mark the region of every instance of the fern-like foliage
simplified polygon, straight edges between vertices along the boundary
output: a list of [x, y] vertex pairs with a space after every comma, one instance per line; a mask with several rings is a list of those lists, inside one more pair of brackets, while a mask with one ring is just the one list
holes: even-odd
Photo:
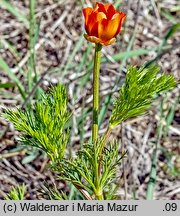
[[48, 200], [67, 200], [69, 199], [67, 195], [62, 191], [59, 191], [56, 187], [56, 186], [49, 188], [49, 184], [48, 186], [45, 182], [41, 187], [42, 188], [41, 192], [43, 196], [44, 197]]
[[120, 157], [119, 152], [119, 144], [116, 142], [112, 142], [114, 143], [109, 143], [108, 148], [105, 147], [103, 151], [102, 168], [102, 175], [101, 182], [102, 188], [106, 190], [107, 188], [111, 188], [112, 185], [111, 185], [114, 180], [116, 177], [117, 170], [118, 164], [119, 166], [122, 161], [122, 160], [126, 155], [126, 151], [122, 152]]
[[112, 182], [115, 182], [116, 176], [117, 167], [125, 156], [125, 151], [120, 157], [118, 151], [118, 143], [114, 142], [113, 143], [109, 143], [108, 148], [104, 147], [102, 153], [99, 152], [102, 140], [98, 140], [96, 144], [97, 145], [87, 144], [84, 145], [82, 150], [79, 151], [76, 158], [62, 160], [60, 164], [54, 163], [53, 167], [55, 171], [59, 172], [62, 179], [70, 182], [78, 188], [87, 191], [92, 197], [96, 193], [97, 185], [97, 179], [95, 179], [95, 173], [99, 168], [95, 166], [101, 165], [100, 169], [101, 169], [99, 180], [98, 187], [105, 191], [108, 196], [112, 191], [109, 190], [111, 187]]
[[158, 74], [160, 68], [156, 66], [152, 66], [148, 68], [141, 67], [139, 69], [135, 67], [129, 67], [127, 72], [125, 84], [121, 88], [118, 96], [114, 103], [114, 108], [111, 115], [110, 120], [110, 127], [113, 127], [126, 120], [132, 117], [135, 117], [144, 113], [150, 106], [153, 100], [155, 94], [172, 89], [176, 84], [174, 76], [163, 74]]
[[13, 187], [7, 196], [6, 198], [5, 196], [5, 200], [24, 200], [25, 192], [26, 192], [26, 188], [24, 184], [23, 185], [15, 187]]
[[40, 100], [35, 103], [34, 109], [30, 108], [25, 110], [18, 109], [14, 110], [10, 109], [6, 110], [4, 115], [9, 121], [13, 123], [16, 129], [23, 133], [21, 137], [19, 141], [23, 144], [34, 146], [39, 148], [46, 152], [52, 161], [63, 158], [69, 137], [69, 131], [64, 128], [66, 124], [70, 117], [70, 115], [67, 109], [67, 94], [66, 90], [64, 86], [59, 84], [57, 87], [53, 87], [48, 94], [42, 94]]

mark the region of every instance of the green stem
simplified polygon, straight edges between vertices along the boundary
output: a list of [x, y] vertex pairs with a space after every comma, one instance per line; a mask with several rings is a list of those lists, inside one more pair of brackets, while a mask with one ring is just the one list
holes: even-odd
[[158, 138], [156, 142], [156, 146], [154, 151], [153, 154], [151, 169], [150, 174], [150, 178], [148, 183], [146, 196], [146, 200], [153, 200], [153, 197], [156, 185], [157, 175], [157, 171], [158, 155], [158, 151], [160, 147], [160, 143], [162, 136], [163, 125], [161, 121], [159, 130], [158, 134]]
[[112, 129], [113, 128], [109, 127], [108, 128], [105, 134], [103, 142], [104, 142], [104, 146], [103, 147], [105, 146], [108, 141], [109, 137], [111, 133]]
[[96, 191], [96, 199], [99, 200], [104, 200], [104, 196], [103, 195], [102, 189], [98, 191]]
[[99, 78], [100, 66], [101, 52], [102, 46], [98, 44], [97, 43], [95, 49], [94, 62], [93, 79], [93, 118], [92, 135], [92, 141], [93, 143], [97, 140], [98, 136], [98, 118], [99, 100]]
[[107, 129], [105, 134], [102, 139], [102, 143], [99, 153], [101, 156], [103, 148], [105, 147], [109, 139], [112, 129], [111, 127], [107, 127], [109, 128]]
[[[101, 52], [102, 46], [98, 44], [96, 44], [95, 49], [94, 61], [93, 80], [93, 115], [92, 134], [92, 140], [94, 147], [96, 144], [96, 143], [98, 136], [98, 118], [99, 100], [99, 78], [100, 68]], [[96, 199], [101, 200], [103, 199], [102, 189], [101, 191], [99, 187], [99, 182], [100, 176], [98, 170], [98, 159], [95, 153], [94, 162], [94, 169], [95, 185], [96, 189], [94, 191], [95, 193]]]
[[99, 152], [100, 158], [98, 164], [98, 175], [100, 175], [101, 171], [101, 163], [103, 158], [102, 151], [105, 146], [107, 143], [112, 130], [109, 126], [108, 129], [107, 129], [102, 141], [103, 142]]

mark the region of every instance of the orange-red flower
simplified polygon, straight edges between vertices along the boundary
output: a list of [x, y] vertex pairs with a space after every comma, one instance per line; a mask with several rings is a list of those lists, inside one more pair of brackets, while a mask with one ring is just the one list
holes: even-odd
[[85, 8], [84, 7], [83, 12], [85, 19], [85, 29], [87, 33], [86, 35], [85, 33], [85, 37], [88, 41], [103, 45], [109, 45], [115, 42], [117, 34], [120, 32], [123, 22], [127, 15], [122, 12], [117, 12], [112, 4], [106, 4], [98, 3], [97, 1], [95, 8], [89, 8], [91, 7]]

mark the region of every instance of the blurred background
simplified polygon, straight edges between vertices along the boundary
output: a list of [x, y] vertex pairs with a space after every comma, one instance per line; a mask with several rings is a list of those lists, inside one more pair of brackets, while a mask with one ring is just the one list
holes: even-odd
[[[33, 104], [38, 98], [42, 91], [47, 91], [49, 87], [58, 83], [65, 83], [69, 93], [69, 109], [73, 112], [71, 136], [69, 145], [74, 152], [79, 146], [88, 141], [91, 135], [92, 109], [92, 85], [93, 51], [94, 45], [86, 41], [83, 36], [84, 30], [84, 21], [81, 8], [94, 5], [96, 1], [84, 0], [0, 0], [0, 107], [20, 107], [24, 108], [29, 104]], [[127, 17], [116, 43], [103, 49], [100, 79], [100, 135], [104, 132], [108, 124], [108, 118], [112, 109], [112, 102], [124, 80], [128, 65], [150, 65], [154, 63], [159, 65], [162, 72], [174, 75], [178, 83], [180, 78], [180, 0], [121, 0], [111, 1], [102, 1], [102, 3], [112, 3], [117, 9], [126, 13]], [[151, 171], [152, 162], [157, 167], [157, 173], [155, 187], [153, 193], [154, 199], [180, 199], [180, 87], [177, 83], [176, 88], [164, 95], [157, 95], [155, 101], [145, 115], [127, 121], [115, 129], [110, 137], [118, 139], [120, 146], [128, 151], [126, 159], [117, 172], [119, 188], [117, 192], [120, 198], [135, 199], [146, 199], [146, 193], [150, 177], [153, 177]], [[40, 150], [19, 145], [17, 140], [20, 134], [14, 129], [13, 125], [7, 122], [4, 118], [0, 116], [0, 199], [4, 198], [13, 186], [25, 184], [27, 189], [25, 199], [39, 199], [48, 198], [45, 187], [52, 187], [70, 194], [70, 199], [77, 199], [78, 197], [69, 185], [59, 181], [56, 174], [48, 170], [48, 158]]]

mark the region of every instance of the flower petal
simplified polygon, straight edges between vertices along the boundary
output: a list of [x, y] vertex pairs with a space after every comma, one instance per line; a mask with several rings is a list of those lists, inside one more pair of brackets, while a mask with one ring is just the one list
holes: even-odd
[[107, 4], [97, 3], [99, 2], [96, 3], [98, 7], [98, 11], [101, 12], [105, 13], [109, 20], [110, 19], [111, 19], [113, 15], [114, 15], [116, 11], [113, 5], [108, 3]]
[[98, 37], [98, 27], [99, 23], [97, 21], [92, 27], [90, 30], [89, 36], [94, 36]]
[[[125, 14], [122, 12], [118, 12], [118, 13], [120, 16], [120, 22], [117, 30], [116, 35], [119, 34], [120, 31], [123, 23], [126, 18], [126, 14]], [[117, 13], [112, 17], [113, 19], [115, 17]]]
[[99, 44], [107, 46], [115, 42], [116, 40], [116, 38], [111, 38], [110, 40], [106, 41], [104, 41], [99, 38], [94, 36], [90, 36], [86, 34], [84, 34], [84, 36], [86, 39], [87, 40], [93, 43]]
[[101, 3], [97, 2], [96, 3], [96, 7], [98, 8], [98, 12], [102, 12], [106, 14], [106, 12], [105, 5]]
[[96, 19], [98, 22], [102, 20], [102, 19], [106, 19], [107, 18], [105, 14], [102, 12], [98, 12], [97, 15]]
[[109, 4], [104, 4], [97, 2], [95, 8], [87, 8], [83, 9], [83, 13], [85, 18], [85, 27], [87, 34], [85, 35], [86, 39], [92, 42], [101, 44], [106, 46], [114, 42], [116, 39], [117, 34], [120, 32], [122, 24], [126, 16], [123, 12], [120, 12], [116, 11], [113, 5], [108, 3]]
[[84, 8], [83, 10], [83, 14], [85, 19], [85, 23], [87, 26], [88, 19], [90, 14], [92, 13], [93, 9], [91, 8]]
[[111, 39], [107, 41], [102, 44], [103, 45], [107, 46], [110, 45], [116, 41], [116, 38], [111, 38]]
[[[117, 12], [116, 11], [113, 5], [112, 4], [108, 4], [107, 11], [107, 17], [108, 19], [112, 19], [113, 15]], [[107, 5], [106, 3], [105, 7], [106, 9], [106, 5]]]
[[94, 36], [90, 36], [86, 34], [84, 34], [84, 36], [86, 39], [87, 40], [93, 43], [100, 43], [101, 40], [98, 38]]
[[[102, 12], [92, 12], [89, 17], [87, 25], [88, 27], [88, 32], [86, 32], [90, 35], [92, 35], [91, 33], [92, 29], [96, 23], [101, 21], [102, 19], [106, 18], [106, 15]], [[99, 35], [98, 34], [98, 28], [97, 30], [97, 34], [93, 36]]]
[[94, 11], [89, 15], [86, 27], [86, 31], [88, 34], [89, 36], [91, 31], [91, 30], [93, 26], [96, 22], [97, 12], [94, 12]]
[[104, 19], [99, 23], [98, 30], [98, 34], [99, 38], [101, 38], [103, 40], [108, 40], [116, 36], [118, 28], [119, 28], [120, 21], [120, 17], [121, 18], [119, 14], [117, 13], [115, 17], [114, 15], [114, 18], [110, 20]]
[[[104, 4], [104, 7], [107, 12], [109, 8], [109, 7], [113, 5], [111, 4], [108, 3]], [[114, 8], [114, 7], [113, 6], [113, 8]]]

